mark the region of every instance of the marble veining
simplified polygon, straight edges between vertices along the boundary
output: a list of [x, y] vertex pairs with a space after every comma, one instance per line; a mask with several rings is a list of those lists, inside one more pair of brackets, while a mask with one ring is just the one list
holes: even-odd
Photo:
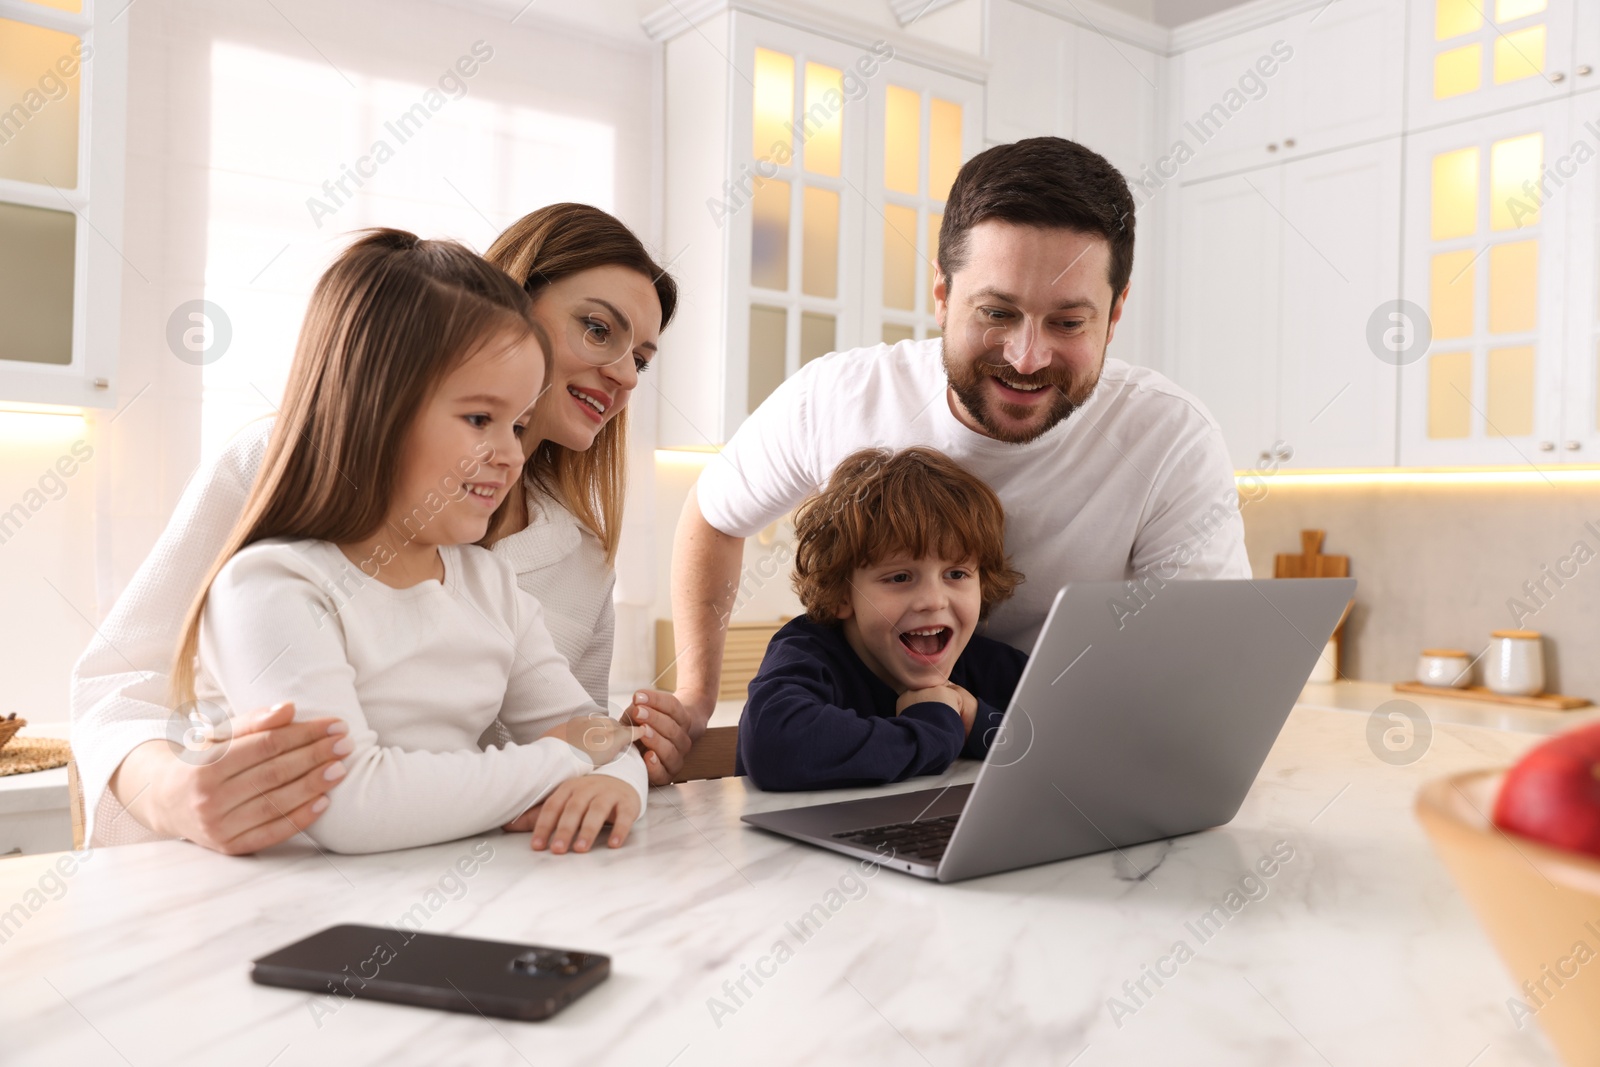
[[[70, 875], [56, 873], [61, 854], [0, 861], [1, 1058], [8, 1064], [538, 1064], [988, 1064], [1405, 1065], [1505, 1067], [1556, 1062], [1532, 1025], [1518, 1031], [1505, 1006], [1516, 990], [1411, 816], [1412, 798], [1426, 779], [1512, 760], [1538, 736], [1435, 721], [1427, 752], [1410, 764], [1385, 762], [1368, 745], [1365, 715], [1301, 707], [1293, 713], [1236, 819], [1214, 831], [942, 887], [744, 828], [740, 813], [804, 803], [806, 796], [760, 793], [738, 778], [654, 790], [650, 812], [624, 850], [563, 858], [529, 852], [526, 835], [494, 835], [391, 854], [323, 856], [302, 839], [253, 858], [225, 858], [180, 842], [131, 846], [79, 856]], [[335, 922], [361, 922], [590, 949], [613, 955], [613, 978], [546, 1024], [524, 1024], [255, 987], [248, 979], [249, 960]], [[971, 780], [976, 767], [962, 764], [943, 778], [905, 783], [905, 789]], [[457, 861], [487, 854], [466, 877]]]

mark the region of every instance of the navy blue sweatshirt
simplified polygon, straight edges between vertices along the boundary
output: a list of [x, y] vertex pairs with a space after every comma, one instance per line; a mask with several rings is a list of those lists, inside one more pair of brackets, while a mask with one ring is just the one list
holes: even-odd
[[950, 682], [963, 687], [978, 700], [978, 712], [969, 738], [957, 710], [942, 702], [918, 702], [896, 716], [897, 694], [864, 664], [847, 642], [840, 625], [820, 625], [802, 617], [788, 622], [774, 635], [748, 691], [748, 700], [739, 724], [736, 772], [749, 775], [762, 790], [804, 790], [881, 784], [944, 771], [957, 756], [984, 758], [1026, 664], [1027, 655], [998, 641], [974, 634], [951, 670]]

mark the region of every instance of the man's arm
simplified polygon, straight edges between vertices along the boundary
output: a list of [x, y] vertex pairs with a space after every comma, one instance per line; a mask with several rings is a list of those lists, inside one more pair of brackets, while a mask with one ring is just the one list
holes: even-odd
[[672, 561], [671, 594], [677, 676], [676, 696], [691, 717], [691, 735], [696, 738], [704, 731], [716, 703], [727, 624], [733, 610], [743, 552], [744, 539], [721, 533], [704, 518], [699, 507], [696, 487], [691, 487], [676, 532]]

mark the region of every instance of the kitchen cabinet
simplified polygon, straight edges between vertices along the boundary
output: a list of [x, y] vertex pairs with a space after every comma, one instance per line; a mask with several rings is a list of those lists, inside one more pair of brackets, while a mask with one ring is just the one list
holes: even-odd
[[128, 21], [114, 18], [122, 12], [92, 4], [86, 14], [26, 3], [8, 3], [0, 11], [0, 169], [0, 365], [0, 402], [97, 407], [113, 407], [120, 324], [120, 289], [124, 268], [137, 272], [121, 255]]
[[1177, 112], [1168, 126], [1174, 143], [1183, 143], [1193, 158], [1182, 164], [1183, 181], [1275, 165], [1281, 161], [1395, 135], [1402, 127], [1404, 48], [1403, 6], [1388, 0], [1343, 0], [1336, 4], [1306, 11], [1184, 50], [1173, 62], [1178, 81]]
[[1413, 42], [1407, 90], [1409, 121], [1413, 128], [1430, 127], [1568, 96], [1600, 85], [1600, 9], [1590, 0], [1412, 0], [1410, 7], [1410, 38]]
[[1290, 469], [1387, 465], [1394, 463], [1396, 377], [1393, 365], [1376, 357], [1366, 342], [1366, 324], [1374, 309], [1396, 289], [1399, 258], [1400, 144], [1393, 138], [1182, 187], [1176, 279], [1179, 324], [1174, 339], [1174, 379], [1201, 398], [1221, 425], [1236, 467], [1274, 466]]
[[[1113, 24], [1113, 13], [1049, 0], [993, 0], [988, 6], [987, 38], [992, 62], [986, 87], [985, 141], [992, 145], [1040, 135], [1070, 138], [1104, 155], [1132, 184], [1148, 178], [1158, 159], [1160, 103], [1168, 63], [1164, 56], [1135, 42], [1165, 35], [1152, 26]], [[1160, 267], [1162, 234], [1158, 213], [1142, 210], [1150, 197], [1141, 193], [1139, 225], [1130, 299], [1110, 350], [1118, 357], [1139, 364], [1161, 366], [1155, 327], [1161, 313]]]
[[[1567, 152], [1548, 161], [1554, 174], [1566, 184], [1565, 188], [1552, 188], [1551, 199], [1561, 195], [1566, 203], [1567, 274], [1561, 290], [1568, 308], [1565, 320], [1563, 376], [1560, 401], [1562, 415], [1558, 451], [1566, 462], [1600, 464], [1600, 93], [1579, 93], [1572, 98]], [[1600, 18], [1600, 5], [1587, 5], [1584, 13]], [[1578, 156], [1588, 153], [1581, 163]]]
[[[1593, 177], [1580, 162], [1579, 136], [1590, 137], [1588, 156], [1593, 154], [1592, 133], [1573, 130], [1574, 101], [1557, 99], [1420, 133], [1408, 138], [1404, 297], [1420, 308], [1432, 342], [1402, 363], [1400, 457], [1404, 466], [1509, 465], [1593, 460], [1594, 393], [1580, 400], [1576, 393], [1594, 384]], [[1558, 188], [1547, 176], [1565, 159], [1574, 176]]]
[[[672, 358], [660, 360], [660, 446], [713, 446], [724, 442], [772, 390], [807, 361], [835, 350], [934, 334], [932, 268], [946, 194], [960, 164], [981, 149], [984, 108], [981, 76], [974, 60], [900, 37], [889, 40], [831, 25], [826, 34], [730, 7], [660, 33], [665, 39], [665, 251], [685, 285], [679, 318], [663, 341]], [[674, 9], [661, 18], [682, 22]]]

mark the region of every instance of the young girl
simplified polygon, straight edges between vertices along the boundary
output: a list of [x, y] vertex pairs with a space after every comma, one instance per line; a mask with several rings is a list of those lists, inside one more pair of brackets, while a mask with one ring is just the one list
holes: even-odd
[[[520, 436], [546, 377], [549, 346], [540, 339], [528, 296], [510, 277], [458, 245], [377, 229], [357, 240], [324, 275], [312, 296], [280, 413], [244, 512], [188, 615], [172, 675], [176, 701], [215, 700], [232, 708], [253, 708], [293, 692], [299, 717], [333, 716], [349, 731], [328, 776], [346, 778], [338, 790], [311, 803], [313, 840], [336, 852], [366, 852], [434, 843], [501, 827], [539, 804], [562, 782], [591, 772], [608, 780], [602, 788], [560, 794], [571, 802], [559, 818], [593, 832], [612, 821], [611, 846], [619, 846], [644, 805], [646, 770], [626, 731], [604, 717], [555, 650], [536, 601], [520, 590], [510, 565], [478, 546], [500, 501], [517, 486], [523, 458]], [[516, 743], [480, 751], [475, 742], [498, 716]]]

